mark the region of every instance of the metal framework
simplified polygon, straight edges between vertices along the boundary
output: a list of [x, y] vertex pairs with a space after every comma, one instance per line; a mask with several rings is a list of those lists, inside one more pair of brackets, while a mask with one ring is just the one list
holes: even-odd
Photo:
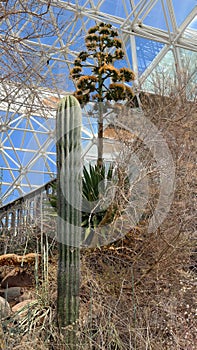
[[[172, 0], [119, 0], [115, 2], [111, 0], [77, 0], [73, 1], [47, 0], [36, 1], [28, 0], [24, 1], [0, 1], [1, 19], [0, 44], [2, 52], [0, 87], [0, 178], [1, 202], [5, 203], [18, 197], [55, 177], [55, 145], [54, 141], [55, 111], [58, 99], [74, 88], [69, 78], [69, 71], [78, 52], [83, 50], [83, 39], [88, 29], [97, 22], [104, 22], [111, 23], [118, 31], [120, 36], [123, 41], [126, 54], [125, 64], [132, 68], [136, 74], [135, 89], [151, 90], [151, 79], [157, 68], [159, 72], [166, 70], [180, 79], [186, 68], [189, 72], [188, 84], [192, 84], [192, 88], [196, 89], [197, 35], [197, 8], [195, 0], [180, 1]], [[95, 130], [92, 119], [85, 117], [82, 137], [86, 154], [90, 149], [95, 140]]]

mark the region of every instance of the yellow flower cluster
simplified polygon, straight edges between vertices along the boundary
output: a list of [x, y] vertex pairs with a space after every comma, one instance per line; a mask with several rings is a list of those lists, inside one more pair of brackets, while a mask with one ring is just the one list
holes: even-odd
[[101, 74], [108, 72], [114, 74], [116, 74], [118, 77], [119, 73], [119, 70], [112, 65], [110, 64], [104, 64], [104, 65], [100, 67], [99, 72]]
[[109, 89], [107, 93], [106, 94], [106, 98], [109, 100], [115, 100], [113, 101], [123, 100], [127, 99], [130, 100], [133, 98], [134, 94], [132, 88], [123, 84], [119, 83], [112, 83], [109, 85]]
[[93, 76], [81, 76], [78, 80], [77, 84], [77, 88], [80, 90], [88, 90], [88, 92], [91, 92], [95, 90], [95, 84], [97, 81], [97, 77]]
[[131, 81], [135, 79], [135, 75], [133, 71], [131, 69], [127, 68], [121, 68], [120, 70], [121, 78], [123, 81], [127, 81], [127, 82]]

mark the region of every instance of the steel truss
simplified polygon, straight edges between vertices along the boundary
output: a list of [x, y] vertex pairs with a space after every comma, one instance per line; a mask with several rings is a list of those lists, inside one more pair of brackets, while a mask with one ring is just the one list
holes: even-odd
[[[185, 68], [184, 56], [190, 59], [191, 78], [192, 84], [196, 85], [197, 32], [195, 26], [197, 19], [197, 8], [195, 0], [188, 1], [188, 8], [183, 18], [177, 18], [177, 10], [176, 1], [170, 0], [120, 0], [115, 2], [108, 0], [80, 0], [70, 1], [50, 0], [32, 1], [14, 1], [0, 2], [1, 16], [0, 46], [2, 50], [0, 89], [0, 137], [1, 201], [5, 203], [37, 187], [55, 176], [55, 152], [54, 137], [55, 111], [58, 99], [74, 88], [69, 78], [69, 71], [78, 52], [83, 49], [83, 40], [88, 28], [98, 22], [105, 22], [110, 23], [117, 29], [124, 44], [126, 55], [125, 63], [134, 70], [136, 76], [135, 89], [150, 89], [150, 78], [157, 68], [162, 66], [163, 59], [174, 70], [174, 74], [180, 77]], [[83, 131], [83, 139], [87, 150], [91, 149], [87, 142], [95, 142], [95, 130], [90, 119], [86, 121]], [[162, 26], [159, 25], [157, 14], [161, 17]]]

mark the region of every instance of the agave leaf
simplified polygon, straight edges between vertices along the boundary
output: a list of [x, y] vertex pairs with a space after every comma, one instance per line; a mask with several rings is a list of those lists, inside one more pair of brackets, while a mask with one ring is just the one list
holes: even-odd
[[90, 234], [91, 232], [91, 227], [87, 227], [85, 231], [85, 235], [84, 240], [86, 240]]

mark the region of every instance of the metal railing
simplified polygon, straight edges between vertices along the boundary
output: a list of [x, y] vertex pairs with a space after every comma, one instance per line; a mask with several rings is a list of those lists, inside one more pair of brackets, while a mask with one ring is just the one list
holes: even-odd
[[31, 227], [32, 228], [41, 227], [43, 224], [43, 216], [46, 216], [46, 212], [44, 209], [47, 205], [50, 209], [49, 194], [53, 193], [53, 184], [57, 181], [54, 179], [33, 191], [1, 207], [0, 208], [0, 234], [13, 233], [15, 234], [24, 232]]

